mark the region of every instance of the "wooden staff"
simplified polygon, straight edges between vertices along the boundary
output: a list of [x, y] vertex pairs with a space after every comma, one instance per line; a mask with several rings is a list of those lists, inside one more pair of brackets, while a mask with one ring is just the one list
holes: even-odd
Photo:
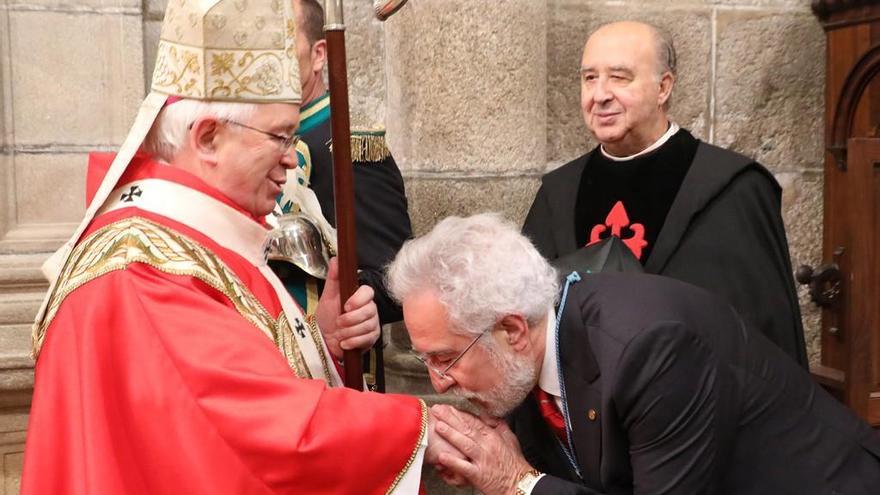
[[[343, 16], [342, 0], [325, 0], [325, 24], [324, 28], [327, 45], [330, 102], [335, 215], [337, 233], [340, 294], [341, 312], [345, 303], [354, 293], [358, 287], [354, 207], [353, 178], [350, 145], [350, 123], [345, 42], [345, 28]], [[363, 390], [363, 373], [360, 349], [344, 350], [344, 382], [346, 387], [358, 390]]]

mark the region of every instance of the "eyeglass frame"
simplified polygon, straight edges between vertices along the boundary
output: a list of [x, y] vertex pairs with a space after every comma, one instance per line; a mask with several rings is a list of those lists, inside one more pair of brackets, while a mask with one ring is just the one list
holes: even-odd
[[293, 134], [286, 136], [269, 132], [229, 119], [224, 119], [223, 122], [224, 122], [261, 133], [274, 139], [281, 147], [280, 151], [285, 152], [297, 146], [301, 138], [298, 134]]
[[412, 349], [410, 350], [410, 354], [424, 364], [428, 370], [433, 372], [442, 380], [449, 378], [448, 372], [477, 342], [482, 337], [495, 327], [493, 326], [484, 330], [473, 339], [450, 363], [442, 370], [440, 370], [429, 363], [428, 358]]

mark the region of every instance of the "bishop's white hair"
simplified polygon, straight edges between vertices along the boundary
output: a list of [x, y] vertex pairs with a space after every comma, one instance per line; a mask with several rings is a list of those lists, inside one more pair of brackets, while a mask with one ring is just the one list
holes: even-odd
[[203, 101], [188, 99], [183, 99], [165, 106], [154, 123], [142, 146], [145, 151], [162, 160], [170, 163], [185, 143], [190, 125], [200, 118], [210, 116], [223, 120], [231, 120], [245, 123], [256, 112], [257, 106], [253, 103]]
[[394, 298], [401, 302], [408, 297], [423, 290], [434, 290], [447, 310], [453, 332], [476, 335], [490, 328], [502, 317], [512, 314], [522, 315], [531, 327], [545, 318], [549, 307], [557, 300], [559, 287], [556, 272], [515, 225], [493, 212], [464, 218], [452, 216], [441, 221], [428, 234], [407, 242], [387, 269], [387, 285]]

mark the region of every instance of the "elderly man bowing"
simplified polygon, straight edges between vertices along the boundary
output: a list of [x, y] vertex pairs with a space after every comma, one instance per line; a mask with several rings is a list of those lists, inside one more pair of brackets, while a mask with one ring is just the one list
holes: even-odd
[[26, 446], [22, 490], [23, 494], [138, 494], [201, 493], [224, 494], [377, 494], [418, 492], [421, 461], [435, 459], [442, 440], [431, 438], [432, 418], [417, 398], [356, 392], [342, 388], [337, 363], [344, 349], [370, 347], [379, 335], [377, 310], [369, 287], [359, 288], [341, 311], [334, 266], [315, 315], [307, 318], [266, 264], [267, 216], [292, 164], [301, 92], [295, 48], [296, 28], [289, 1], [180, 0], [168, 3], [152, 86], [129, 135], [97, 189], [79, 230], [46, 266], [53, 282], [35, 325], [36, 378]]
[[[442, 220], [429, 234], [405, 244], [388, 271], [389, 289], [401, 301], [414, 352], [426, 363], [434, 389], [467, 398], [483, 410], [486, 422], [445, 406], [436, 407], [437, 431], [469, 458], [440, 455], [440, 463], [450, 474], [464, 477], [486, 495], [638, 493], [762, 495], [771, 493], [824, 494], [871, 494], [880, 486], [880, 437], [812, 381], [808, 373], [744, 321], [728, 304], [697, 287], [653, 274], [569, 274], [561, 291], [554, 271], [523, 234], [493, 214]], [[494, 418], [507, 415], [510, 428]]]

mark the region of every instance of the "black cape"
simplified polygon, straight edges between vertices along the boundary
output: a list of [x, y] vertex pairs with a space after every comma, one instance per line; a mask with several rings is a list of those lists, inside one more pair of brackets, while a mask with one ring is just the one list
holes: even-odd
[[[781, 213], [781, 188], [771, 173], [758, 163], [742, 155], [700, 141], [693, 162], [671, 207], [651, 253], [644, 266], [646, 272], [670, 277], [691, 283], [724, 297], [757, 329], [803, 366], [807, 366], [803, 329]], [[553, 260], [576, 249], [574, 216], [581, 175], [591, 155], [587, 154], [545, 175], [522, 229], [546, 258]]]

